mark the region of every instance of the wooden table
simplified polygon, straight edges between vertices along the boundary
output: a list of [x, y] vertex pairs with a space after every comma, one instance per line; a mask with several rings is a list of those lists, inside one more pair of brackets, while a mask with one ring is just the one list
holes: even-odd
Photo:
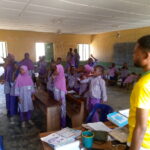
[[[125, 146], [121, 145], [118, 147], [118, 149], [115, 148], [110, 141], [104, 142], [95, 142], [94, 140], [93, 148], [99, 149], [112, 150], [125, 150]], [[42, 141], [43, 149], [44, 150], [53, 150], [47, 143], [43, 142]], [[46, 132], [44, 133], [40, 133], [40, 138], [44, 137], [54, 132]], [[105, 124], [111, 128], [115, 128], [116, 126], [111, 123], [111, 122], [106, 122]], [[85, 129], [81, 127], [77, 128], [75, 128], [83, 131], [85, 131]], [[80, 140], [81, 142], [81, 139]]]
[[41, 89], [38, 89], [35, 94], [35, 97], [34, 104], [36, 108], [36, 109], [40, 109], [46, 116], [47, 131], [55, 131], [60, 129], [60, 107], [58, 102], [52, 99], [48, 93]]
[[66, 104], [67, 114], [71, 120], [72, 124], [72, 126], [73, 128], [78, 127], [82, 125], [84, 121], [86, 112], [85, 108], [86, 104], [86, 99], [82, 97], [75, 97], [74, 94], [67, 94], [66, 97]]

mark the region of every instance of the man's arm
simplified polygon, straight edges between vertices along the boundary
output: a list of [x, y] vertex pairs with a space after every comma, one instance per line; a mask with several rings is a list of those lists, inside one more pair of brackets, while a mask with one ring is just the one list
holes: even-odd
[[146, 109], [136, 108], [136, 124], [134, 129], [133, 132], [131, 144], [130, 150], [140, 150], [141, 145], [143, 141], [144, 136], [147, 128], [147, 124], [149, 111], [150, 110]]

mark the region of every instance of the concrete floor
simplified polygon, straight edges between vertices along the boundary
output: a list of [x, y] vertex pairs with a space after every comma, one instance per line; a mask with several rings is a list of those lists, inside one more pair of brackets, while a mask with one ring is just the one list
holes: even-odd
[[[29, 127], [25, 129], [22, 129], [20, 126], [19, 118], [16, 117], [16, 125], [10, 125], [9, 120], [6, 115], [5, 102], [5, 100], [3, 91], [3, 87], [4, 86], [0, 85], [0, 135], [4, 136], [4, 142], [5, 150], [42, 150], [42, 146], [39, 139], [38, 135], [39, 133], [44, 131], [44, 124], [41, 119], [42, 118], [43, 118], [42, 114], [38, 113], [37, 113], [33, 115], [33, 119], [36, 125], [37, 126], [31, 127]], [[115, 110], [119, 110], [122, 109], [129, 108], [129, 98], [130, 92], [125, 90], [126, 89], [121, 89], [117, 87], [109, 87], [107, 88], [108, 94], [108, 104], [112, 106]]]

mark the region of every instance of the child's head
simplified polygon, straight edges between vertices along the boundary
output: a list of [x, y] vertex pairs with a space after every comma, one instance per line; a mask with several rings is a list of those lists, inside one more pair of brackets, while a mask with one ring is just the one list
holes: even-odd
[[15, 70], [19, 69], [19, 65], [18, 62], [14, 62], [14, 64], [13, 65]]
[[91, 58], [88, 59], [88, 64], [92, 64], [93, 63], [93, 59]]
[[76, 48], [74, 49], [74, 53], [77, 53], [78, 52]]
[[71, 54], [73, 49], [71, 47], [70, 49], [69, 47], [69, 51]]
[[50, 66], [51, 70], [51, 71], [55, 71], [56, 69], [56, 64], [57, 66], [56, 62], [52, 62]]
[[23, 65], [23, 66], [20, 67], [20, 74], [23, 75], [27, 73], [28, 73], [28, 67]]
[[60, 58], [59, 56], [57, 59], [57, 64], [61, 64], [62, 60], [61, 56]]
[[71, 66], [73, 67], [70, 67], [70, 74], [73, 75], [75, 74], [75, 67]]
[[112, 63], [112, 67], [115, 67], [116, 64], [114, 63]]
[[29, 53], [25, 53], [24, 56], [25, 59], [29, 59], [30, 57]]
[[85, 66], [81, 65], [79, 66], [77, 71], [80, 72], [84, 72], [84, 67]]
[[104, 67], [99, 65], [95, 67], [94, 68], [94, 76], [98, 76], [103, 75], [104, 71]]

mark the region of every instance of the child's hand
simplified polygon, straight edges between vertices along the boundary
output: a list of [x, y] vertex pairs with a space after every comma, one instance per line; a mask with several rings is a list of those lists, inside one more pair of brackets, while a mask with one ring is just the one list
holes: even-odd
[[5, 83], [5, 80], [1, 80], [0, 83], [3, 84]]
[[58, 101], [60, 107], [61, 105], [62, 107], [62, 101]]
[[102, 99], [102, 103], [105, 104], [108, 102], [103, 100]]
[[24, 101], [19, 97], [18, 99], [20, 104]]
[[36, 100], [35, 95], [32, 95], [32, 100], [35, 101]]

